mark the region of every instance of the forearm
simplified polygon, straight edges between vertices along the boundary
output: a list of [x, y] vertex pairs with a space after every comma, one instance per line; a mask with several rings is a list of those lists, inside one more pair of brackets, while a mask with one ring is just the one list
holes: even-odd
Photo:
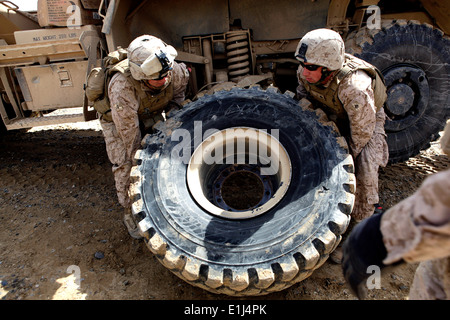
[[450, 169], [428, 177], [418, 190], [413, 195], [394, 206], [385, 213], [381, 222], [381, 231], [383, 235], [383, 240], [388, 253], [384, 263], [389, 264], [399, 260], [403, 259], [409, 262], [416, 262], [445, 257], [450, 255]]

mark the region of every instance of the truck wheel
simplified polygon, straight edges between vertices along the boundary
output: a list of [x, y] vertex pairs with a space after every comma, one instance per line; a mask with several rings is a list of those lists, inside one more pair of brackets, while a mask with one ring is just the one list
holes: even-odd
[[353, 171], [353, 163], [344, 138], [340, 137], [335, 126], [327, 120], [323, 113], [301, 108], [295, 100], [274, 90], [265, 91], [258, 88], [234, 89], [204, 96], [189, 104], [156, 128], [157, 132], [143, 138], [143, 149], [137, 152], [130, 191], [133, 201], [132, 211], [149, 249], [161, 263], [179, 277], [191, 284], [212, 292], [236, 296], [262, 295], [284, 289], [310, 276], [313, 271], [321, 266], [338, 244], [348, 225], [354, 200], [355, 181]]
[[387, 117], [385, 128], [391, 163], [400, 162], [418, 154], [422, 150], [429, 147], [430, 143], [439, 137], [439, 131], [443, 130], [446, 120], [450, 114], [450, 84], [448, 80], [450, 73], [450, 40], [439, 30], [427, 24], [422, 24], [412, 21], [407, 22], [399, 20], [392, 22], [385, 22], [386, 26], [379, 30], [371, 30], [364, 28], [349, 36], [346, 44], [348, 52], [378, 67], [382, 72], [386, 80], [388, 98], [385, 104], [385, 109]]

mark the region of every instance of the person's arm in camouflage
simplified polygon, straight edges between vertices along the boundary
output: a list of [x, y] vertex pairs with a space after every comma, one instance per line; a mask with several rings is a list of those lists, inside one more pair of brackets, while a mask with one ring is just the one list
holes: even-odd
[[307, 91], [304, 87], [300, 78], [302, 74], [302, 71], [303, 69], [301, 65], [298, 68], [297, 73], [298, 85], [296, 89], [296, 97], [299, 101], [300, 100], [304, 98], [308, 99], [309, 97], [309, 95]]
[[343, 79], [339, 87], [338, 96], [342, 103], [347, 113], [349, 121], [351, 134], [349, 143], [353, 156], [357, 157], [366, 144], [368, 143], [374, 133], [376, 121], [376, 110], [373, 91], [371, 85], [373, 80], [363, 71], [358, 71]]
[[381, 231], [383, 236], [383, 240], [387, 250], [387, 257], [382, 261], [386, 264], [390, 264], [399, 260], [403, 259], [408, 262], [417, 262], [446, 257], [450, 255], [450, 169], [428, 177], [414, 194], [396, 205], [385, 213], [381, 221]]
[[[394, 206], [382, 214], [376, 214], [358, 224], [352, 231], [344, 244], [343, 267], [344, 277], [352, 289], [359, 298], [363, 298], [365, 293], [364, 282], [368, 278], [367, 266], [376, 265], [382, 268], [388, 265], [399, 263], [403, 261], [412, 262], [427, 261], [444, 258], [450, 256], [450, 169], [428, 177], [414, 194]], [[441, 141], [442, 150], [450, 155], [450, 123], [448, 123]]]
[[173, 100], [178, 103], [182, 103], [185, 99], [185, 96], [187, 85], [189, 81], [189, 72], [185, 64], [184, 63], [180, 63], [174, 62], [172, 78], [174, 91], [173, 93], [174, 95]]

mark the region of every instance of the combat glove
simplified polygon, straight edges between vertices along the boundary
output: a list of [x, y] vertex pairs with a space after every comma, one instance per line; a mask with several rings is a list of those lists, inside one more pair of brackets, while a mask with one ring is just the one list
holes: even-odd
[[342, 265], [344, 277], [355, 295], [360, 299], [364, 299], [367, 291], [366, 282], [371, 273], [367, 271], [369, 266], [377, 266], [381, 269], [387, 266], [382, 262], [387, 254], [386, 248], [383, 242], [382, 234], [380, 230], [380, 224], [383, 213], [379, 214], [375, 214], [356, 225], [343, 245], [343, 254]]

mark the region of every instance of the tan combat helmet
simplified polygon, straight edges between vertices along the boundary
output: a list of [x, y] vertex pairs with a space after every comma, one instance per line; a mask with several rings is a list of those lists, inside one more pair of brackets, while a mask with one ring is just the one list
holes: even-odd
[[309, 63], [325, 67], [331, 71], [341, 69], [344, 63], [345, 57], [345, 48], [344, 43], [340, 35], [332, 30], [323, 28], [314, 30], [307, 33], [300, 41], [295, 52], [295, 56], [301, 63]]
[[134, 79], [139, 80], [156, 80], [161, 79], [168, 74], [168, 72], [172, 69], [174, 61], [177, 55], [177, 51], [172, 46], [168, 45], [158, 38], [150, 35], [144, 35], [137, 38], [130, 43], [128, 50], [129, 68]]

